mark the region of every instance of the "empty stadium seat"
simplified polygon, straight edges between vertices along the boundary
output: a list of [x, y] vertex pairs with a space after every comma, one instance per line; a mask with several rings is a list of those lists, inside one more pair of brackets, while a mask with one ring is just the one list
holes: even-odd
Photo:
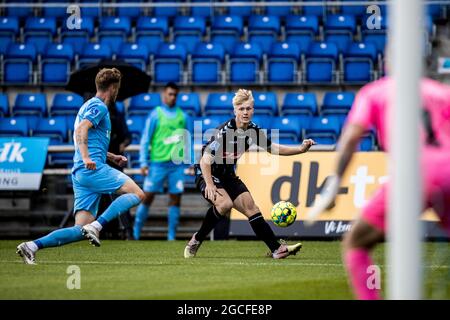
[[[192, 16], [208, 18], [211, 16], [213, 16], [215, 11], [213, 6], [205, 6], [201, 7], [195, 6], [196, 7], [191, 7], [190, 11], [191, 15]], [[206, 1], [202, 0], [190, 0], [190, 2], [202, 2], [204, 3]]]
[[221, 124], [224, 122], [221, 122], [223, 118], [220, 118], [212, 116], [207, 116], [203, 117], [199, 117], [195, 118], [194, 132], [198, 133], [201, 129], [202, 134], [200, 138], [197, 133], [194, 137], [194, 142], [197, 144], [203, 144], [207, 142], [211, 137], [213, 135], [217, 132], [216, 128]]
[[237, 16], [222, 16], [215, 16], [212, 21], [211, 34], [211, 42], [215, 43], [219, 43], [223, 45], [227, 53], [231, 53], [233, 50], [235, 44], [238, 43], [243, 33], [243, 21], [241, 17]]
[[[117, 16], [133, 18], [137, 18], [141, 16], [142, 12], [140, 7], [117, 7], [116, 10]], [[125, 3], [130, 2], [130, 0], [116, 0], [117, 3]], [[131, 2], [138, 3], [142, 3], [142, 0], [134, 0]]]
[[311, 44], [306, 54], [305, 65], [303, 69], [305, 73], [305, 80], [309, 83], [333, 83], [337, 82], [337, 71], [339, 54], [337, 46], [333, 43], [322, 42], [322, 43], [315, 42]]
[[33, 63], [37, 60], [37, 55], [36, 50], [34, 46], [30, 44], [18, 44], [12, 43], [8, 48], [6, 54], [4, 58], [2, 70], [3, 70], [3, 81], [6, 84], [31, 84], [33, 81]]
[[[367, 4], [368, 5], [356, 5], [358, 6], [350, 5], [342, 5], [341, 8], [341, 13], [345, 15], [350, 15], [354, 16], [359, 19], [366, 15], [367, 6], [371, 5], [370, 4], [370, 0], [366, 0]], [[343, 0], [343, 2], [348, 2], [354, 0]], [[364, 18], [363, 21], [364, 23]]]
[[136, 43], [136, 44], [129, 43], [125, 43], [121, 45], [116, 57], [118, 59], [122, 59], [136, 67], [144, 71], [146, 70], [147, 65], [149, 61], [149, 51], [147, 46], [143, 44]]
[[177, 82], [183, 81], [184, 64], [185, 64], [187, 56], [187, 52], [185, 47], [181, 44], [167, 43], [161, 43], [159, 46], [158, 51], [155, 55], [152, 68], [153, 72], [153, 78], [156, 83]]
[[96, 6], [90, 7], [81, 7], [81, 17], [99, 17], [101, 14], [101, 0], [80, 0], [81, 4], [82, 3], [96, 4]]
[[[63, 6], [47, 7], [47, 6], [43, 8], [43, 16], [48, 17], [60, 18], [61, 17], [66, 17], [67, 15], [66, 10], [68, 9], [67, 8]], [[67, 1], [65, 0], [53, 0], [50, 2], [55, 3], [67, 3]]]
[[[228, 8], [228, 14], [231, 15], [246, 17], [247, 17], [251, 16], [252, 12], [252, 6], [231, 6], [229, 7]], [[227, 2], [243, 2], [240, 0], [227, 0]], [[248, 2], [252, 2], [256, 0], [248, 0], [250, 1], [245, 1]]]
[[222, 74], [221, 70], [225, 57], [225, 51], [222, 45], [218, 43], [215, 44], [211, 43], [198, 43], [196, 46], [191, 58], [189, 70], [192, 72], [192, 82], [197, 83], [220, 83], [222, 80]]
[[271, 123], [271, 137], [272, 141], [283, 144], [297, 144], [301, 143], [302, 139], [302, 130], [304, 126], [303, 121], [304, 118], [297, 116], [291, 116], [287, 117], [273, 117]]
[[272, 43], [276, 41], [280, 30], [280, 22], [279, 17], [273, 16], [264, 16], [252, 15], [249, 20], [248, 33], [248, 41], [252, 43], [258, 43], [263, 51], [265, 53], [269, 52]]
[[334, 42], [339, 50], [341, 53], [346, 49], [348, 45], [353, 39], [353, 35], [356, 30], [356, 24], [355, 17], [350, 15], [329, 15], [326, 20], [325, 27], [325, 40], [328, 42]]
[[112, 55], [112, 51], [109, 45], [96, 43], [87, 43], [84, 47], [82, 52], [79, 56], [77, 63], [77, 68], [80, 68], [89, 64], [97, 63], [103, 59], [110, 59]]
[[131, 135], [132, 139], [131, 143], [134, 144], [139, 144], [141, 139], [142, 133], [145, 127], [145, 122], [147, 118], [148, 115], [132, 115], [134, 116], [129, 116], [126, 121], [128, 128], [129, 131]]
[[298, 65], [300, 60], [301, 54], [299, 46], [295, 43], [274, 43], [272, 46], [268, 56], [267, 64], [268, 80], [269, 82], [276, 83], [294, 82], [298, 81]]
[[14, 105], [12, 111], [12, 116], [23, 115], [36, 115], [40, 117], [45, 116], [47, 112], [47, 108], [46, 95], [38, 93], [21, 93], [16, 96]]
[[202, 17], [197, 17], [177, 16], [174, 21], [173, 38], [174, 42], [178, 44], [183, 44], [188, 52], [192, 52], [195, 48], [197, 44], [201, 41], [205, 33], [206, 27], [206, 20]]
[[71, 69], [71, 64], [74, 58], [74, 52], [72, 46], [68, 44], [49, 44], [46, 49], [44, 53], [40, 62], [40, 67], [41, 83], [46, 84], [61, 85], [65, 85], [68, 81], [70, 75]]
[[105, 43], [109, 45], [114, 52], [118, 51], [122, 43], [125, 42], [131, 31], [131, 20], [127, 17], [103, 17], [100, 22], [98, 34], [98, 38], [101, 44]]
[[[371, 43], [375, 45], [379, 54], [383, 53], [385, 49], [387, 37], [387, 18], [381, 14], [376, 20], [373, 20], [373, 23], [362, 23], [362, 41], [365, 43]], [[375, 23], [376, 25], [372, 24]]]
[[[324, 16], [326, 12], [326, 8], [325, 4], [321, 5], [313, 5], [315, 6], [310, 5], [306, 5], [302, 7], [302, 10], [303, 14], [307, 15], [311, 15], [319, 17], [323, 17]], [[303, 0], [306, 2], [325, 2], [322, 0], [318, 0], [320, 1], [314, 0]]]
[[208, 95], [208, 96], [204, 111], [205, 115], [220, 114], [233, 115], [233, 107], [232, 100], [235, 94], [229, 93], [212, 93]]
[[290, 6], [272, 6], [271, 7], [270, 2], [286, 2], [283, 0], [268, 0], [269, 3], [268, 4], [265, 11], [266, 14], [269, 15], [277, 16], [282, 17], [289, 15], [291, 11], [292, 7]]
[[77, 115], [80, 108], [84, 102], [82, 97], [76, 94], [70, 93], [58, 93], [54, 96], [50, 110], [50, 116], [63, 115]]
[[128, 116], [135, 115], [143, 115], [147, 116], [151, 112], [154, 107], [161, 105], [161, 98], [159, 93], [146, 93], [131, 97], [127, 112]]
[[4, 117], [8, 116], [10, 112], [9, 109], [9, 102], [8, 97], [6, 94], [0, 93], [0, 114], [3, 118]]
[[28, 136], [29, 132], [27, 120], [24, 118], [17, 118], [13, 117], [11, 118], [0, 118], [0, 137], [24, 137]]
[[254, 102], [254, 113], [257, 114], [264, 114], [274, 116], [278, 114], [278, 107], [276, 94], [273, 92], [253, 92]]
[[72, 45], [73, 49], [76, 54], [80, 54], [82, 51], [85, 45], [94, 34], [94, 21], [92, 17], [84, 16], [73, 22], [78, 22], [78, 25], [73, 25], [74, 29], [68, 29], [67, 24], [63, 23], [61, 31], [61, 35], [60, 35], [62, 43], [66, 43]]
[[375, 70], [375, 66], [377, 62], [377, 50], [374, 44], [370, 43], [351, 43], [343, 55], [343, 70], [344, 82], [349, 83], [366, 83], [371, 81], [376, 78], [374, 72]]
[[198, 93], [179, 93], [177, 99], [176, 105], [178, 106], [184, 111], [188, 114], [192, 116], [198, 116], [202, 113], [201, 112], [200, 98]]
[[9, 38], [12, 40], [19, 34], [20, 30], [19, 25], [19, 21], [17, 17], [10, 16], [8, 17], [0, 17], [0, 37], [4, 37]]
[[[272, 122], [274, 118], [273, 116], [265, 114], [254, 114], [252, 121], [254, 123], [259, 127], [266, 130], [270, 130], [272, 126]], [[268, 134], [270, 133], [269, 131]]]
[[292, 42], [296, 43], [299, 47], [302, 53], [306, 52], [310, 44], [314, 39], [319, 32], [319, 22], [318, 17], [314, 16], [300, 16], [292, 15], [287, 17], [286, 22], [285, 32], [286, 36], [286, 42]]
[[[153, 10], [153, 15], [158, 17], [161, 16], [169, 17], [173, 17], [177, 16], [178, 12], [178, 8], [173, 6], [167, 7], [154, 7]], [[153, 2], [158, 3], [165, 3], [163, 2], [170, 3], [179, 2], [179, 0], [153, 0]]]
[[168, 36], [169, 29], [169, 25], [167, 17], [139, 17], [136, 27], [136, 42], [146, 45], [149, 50], [152, 54], [156, 53], [159, 45], [164, 41], [164, 37]]
[[377, 149], [376, 142], [376, 136], [374, 132], [372, 131], [368, 131], [370, 132], [366, 132], [362, 138], [358, 146], [358, 151], [366, 152], [373, 151]]
[[323, 102], [320, 111], [320, 115], [339, 114], [348, 114], [353, 104], [355, 96], [354, 92], [327, 92], [324, 96]]
[[339, 136], [343, 123], [343, 118], [338, 116], [326, 116], [322, 117], [320, 116], [318, 117], [313, 117], [307, 127], [305, 131], [305, 139], [313, 139], [317, 144], [330, 145], [335, 145]]
[[[28, 17], [33, 15], [33, 8], [31, 7], [26, 6], [23, 6], [19, 7], [10, 7], [6, 8], [6, 15], [8, 16], [12, 16], [22, 18]], [[24, 4], [33, 2], [33, 0], [17, 0], [16, 3], [20, 3]]]
[[50, 145], [58, 145], [67, 142], [68, 134], [68, 130], [65, 117], [53, 117], [51, 118], [43, 118], [39, 119], [36, 129], [33, 129], [32, 136], [41, 137], [46, 137], [50, 138]]
[[263, 54], [262, 50], [258, 44], [252, 43], [238, 43], [235, 47], [232, 53], [227, 66], [227, 73], [231, 82], [234, 83], [254, 83], [260, 80], [260, 74], [259, 70], [262, 59]]
[[281, 115], [285, 116], [286, 115], [294, 115], [303, 114], [313, 116], [318, 113], [318, 109], [316, 95], [313, 93], [286, 93], [283, 104], [281, 108]]

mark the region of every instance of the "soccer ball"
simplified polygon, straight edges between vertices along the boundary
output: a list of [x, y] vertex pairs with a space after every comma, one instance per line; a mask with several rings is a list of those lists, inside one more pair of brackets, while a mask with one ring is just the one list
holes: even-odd
[[287, 227], [293, 223], [296, 219], [297, 213], [297, 211], [295, 207], [292, 203], [285, 201], [280, 201], [274, 205], [271, 211], [271, 218], [274, 224], [280, 227]]

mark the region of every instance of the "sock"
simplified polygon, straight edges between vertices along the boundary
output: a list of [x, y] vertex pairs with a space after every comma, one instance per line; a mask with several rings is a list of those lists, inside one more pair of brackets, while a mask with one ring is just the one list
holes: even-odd
[[26, 242], [26, 244], [30, 249], [31, 250], [34, 252], [38, 251], [39, 249], [39, 248], [34, 241], [30, 241]]
[[281, 244], [277, 240], [273, 231], [265, 220], [261, 213], [259, 212], [250, 217], [249, 218], [249, 222], [254, 232], [259, 239], [264, 241], [268, 248], [273, 252], [279, 248]]
[[146, 205], [142, 203], [137, 207], [133, 231], [133, 236], [135, 240], [139, 240], [140, 238], [141, 231], [144, 224], [147, 219], [149, 210], [149, 206]]
[[179, 222], [180, 212], [180, 207], [178, 206], [170, 206], [168, 210], [168, 240], [175, 240], [176, 236], [176, 233]]
[[217, 211], [217, 209], [213, 206], [208, 209], [208, 210], [201, 226], [195, 237], [197, 241], [201, 241], [205, 240], [208, 235], [214, 228], [218, 222], [223, 217]]
[[59, 246], [70, 243], [83, 240], [84, 238], [81, 232], [81, 226], [77, 225], [72, 227], [56, 230], [45, 236], [34, 241], [34, 243], [39, 249]]
[[379, 300], [380, 296], [379, 289], [369, 289], [367, 285], [367, 281], [369, 274], [367, 273], [367, 269], [370, 265], [374, 265], [367, 250], [363, 249], [350, 249], [345, 254], [345, 264], [357, 299], [362, 300]]
[[97, 219], [98, 223], [103, 227], [109, 222], [117, 217], [121, 214], [127, 211], [131, 208], [139, 204], [140, 203], [140, 199], [137, 195], [132, 193], [127, 193], [129, 194], [124, 194], [115, 199], [102, 215]]

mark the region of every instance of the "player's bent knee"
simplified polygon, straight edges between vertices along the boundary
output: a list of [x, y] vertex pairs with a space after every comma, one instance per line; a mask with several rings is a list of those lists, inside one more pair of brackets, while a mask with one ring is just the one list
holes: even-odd
[[233, 204], [231, 200], [226, 200], [216, 205], [217, 212], [218, 211], [221, 215], [225, 215], [226, 214], [232, 209], [233, 205]]
[[139, 188], [132, 193], [136, 194], [139, 198], [141, 203], [142, 202], [146, 199], [145, 193], [138, 187]]

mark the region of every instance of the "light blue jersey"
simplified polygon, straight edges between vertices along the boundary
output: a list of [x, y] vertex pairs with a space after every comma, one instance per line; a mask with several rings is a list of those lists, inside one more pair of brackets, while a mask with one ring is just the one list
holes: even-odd
[[[88, 132], [88, 148], [90, 159], [98, 165], [106, 163], [107, 154], [110, 140], [111, 124], [108, 109], [104, 102], [98, 98], [94, 97], [84, 103], [80, 109], [77, 115], [74, 126], [75, 131], [80, 122], [85, 119], [90, 121], [93, 126]], [[75, 148], [73, 172], [84, 166], [83, 160], [75, 138], [75, 132], [74, 134], [74, 142]]]

